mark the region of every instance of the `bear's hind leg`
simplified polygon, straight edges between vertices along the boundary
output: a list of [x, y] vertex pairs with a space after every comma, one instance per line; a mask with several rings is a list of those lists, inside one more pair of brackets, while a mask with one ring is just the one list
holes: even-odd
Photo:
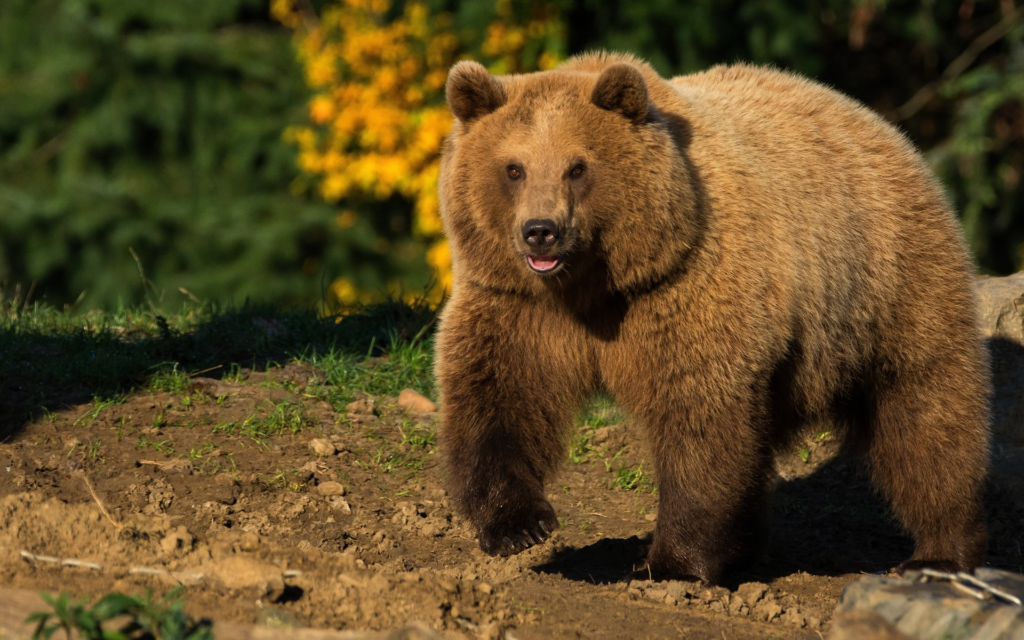
[[717, 584], [726, 568], [754, 560], [766, 536], [764, 500], [771, 458], [763, 440], [763, 399], [748, 385], [731, 397], [711, 397], [696, 386], [684, 383], [674, 385], [678, 398], [666, 405], [653, 405], [644, 417], [655, 459], [660, 498], [656, 528], [646, 567], [637, 573], [659, 579], [697, 579]]
[[913, 374], [898, 371], [895, 375], [883, 376], [874, 386], [874, 413], [867, 426], [867, 450], [874, 484], [889, 501], [897, 518], [914, 538], [915, 548], [913, 556], [898, 567], [898, 572], [926, 567], [947, 571], [971, 571], [981, 563], [986, 544], [981, 492], [987, 471], [988, 449], [987, 387], [981, 363], [957, 353], [915, 369]]

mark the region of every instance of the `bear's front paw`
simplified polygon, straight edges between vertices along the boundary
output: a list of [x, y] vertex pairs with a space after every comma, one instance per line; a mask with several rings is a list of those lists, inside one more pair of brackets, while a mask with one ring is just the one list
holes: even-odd
[[543, 543], [558, 526], [556, 515], [550, 503], [541, 498], [534, 501], [529, 505], [515, 509], [495, 514], [479, 527], [480, 548], [490, 555], [507, 556], [521, 552], [537, 544]]

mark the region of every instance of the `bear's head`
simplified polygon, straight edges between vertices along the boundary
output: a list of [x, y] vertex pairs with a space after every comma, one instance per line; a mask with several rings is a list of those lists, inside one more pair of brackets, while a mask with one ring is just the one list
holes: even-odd
[[451, 245], [456, 286], [464, 278], [488, 288], [529, 294], [581, 284], [585, 278], [599, 272], [611, 290], [627, 290], [651, 286], [679, 269], [700, 229], [691, 172], [685, 155], [687, 123], [665, 112], [681, 99], [650, 67], [632, 58], [599, 54], [577, 58], [555, 70], [524, 75], [495, 77], [476, 62], [461, 62], [451, 69], [447, 83], [447, 102], [457, 121], [444, 147], [439, 184], [442, 216]]

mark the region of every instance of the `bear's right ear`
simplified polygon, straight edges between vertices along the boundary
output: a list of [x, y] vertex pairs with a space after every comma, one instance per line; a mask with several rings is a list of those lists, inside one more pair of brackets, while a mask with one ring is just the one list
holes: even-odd
[[642, 73], [634, 66], [622, 62], [606, 67], [599, 77], [591, 95], [592, 102], [601, 109], [618, 112], [635, 123], [640, 123], [646, 118], [649, 110], [649, 102], [647, 85]]
[[462, 61], [451, 68], [446, 85], [446, 97], [450, 110], [461, 122], [466, 123], [492, 112], [504, 104], [507, 96], [501, 83], [480, 64], [473, 61]]

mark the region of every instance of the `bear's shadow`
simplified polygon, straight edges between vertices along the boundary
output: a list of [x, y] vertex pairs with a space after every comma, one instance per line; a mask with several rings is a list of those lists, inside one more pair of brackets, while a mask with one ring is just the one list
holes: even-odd
[[[769, 498], [770, 529], [764, 558], [753, 565], [726, 571], [724, 586], [734, 587], [744, 582], [769, 580], [801, 571], [816, 575], [835, 576], [860, 572], [885, 572], [911, 555], [912, 543], [892, 518], [887, 505], [874, 491], [865, 474], [853, 460], [837, 458], [826, 463], [809, 476], [780, 482], [774, 488]], [[537, 572], [558, 574], [568, 579], [603, 584], [628, 580], [642, 564], [651, 538], [649, 534], [644, 538], [636, 537], [603, 539], [587, 546], [559, 551], [548, 561], [533, 568]]]

